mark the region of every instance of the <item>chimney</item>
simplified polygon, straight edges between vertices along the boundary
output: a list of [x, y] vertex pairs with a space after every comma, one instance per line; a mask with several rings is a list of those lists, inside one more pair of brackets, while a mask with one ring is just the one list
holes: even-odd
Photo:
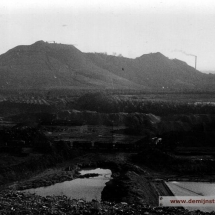
[[197, 62], [197, 56], [195, 56], [195, 68], [196, 70]]

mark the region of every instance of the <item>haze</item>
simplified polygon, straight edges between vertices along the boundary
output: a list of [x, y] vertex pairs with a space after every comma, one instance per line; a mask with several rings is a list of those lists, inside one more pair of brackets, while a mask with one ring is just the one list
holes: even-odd
[[156, 52], [160, 52], [170, 58], [176, 58], [184, 61], [194, 67], [195, 63], [195, 58], [184, 53], [198, 56], [197, 69], [201, 71], [215, 71], [215, 44], [214, 40], [215, 36], [215, 30], [214, 26], [215, 16], [215, 2], [212, 0], [182, 0], [178, 1], [168, 0], [154, 0], [146, 1], [140, 0], [132, 1], [118, 0], [100, 1], [95, 0], [87, 1], [81, 0], [77, 1], [65, 0], [46, 0], [41, 1], [9, 0], [0, 2], [0, 26], [1, 30], [0, 39], [1, 40], [0, 53], [1, 54], [18, 45], [26, 45], [31, 44], [39, 40], [50, 41], [54, 41], [58, 43], [73, 44], [83, 52], [102, 52], [122, 54], [124, 57], [135, 58], [147, 53]]

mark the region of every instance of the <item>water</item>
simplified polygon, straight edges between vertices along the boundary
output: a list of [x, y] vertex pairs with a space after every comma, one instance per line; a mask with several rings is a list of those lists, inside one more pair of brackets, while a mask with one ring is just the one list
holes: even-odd
[[83, 199], [87, 201], [91, 201], [92, 199], [101, 200], [101, 193], [106, 184], [111, 178], [111, 170], [107, 169], [102, 169], [99, 168], [95, 169], [89, 169], [81, 170], [79, 174], [83, 175], [91, 173], [97, 173], [100, 175], [99, 176], [87, 178], [80, 178], [55, 184], [50, 186], [37, 188], [35, 189], [29, 189], [25, 190], [25, 192], [34, 193], [41, 196], [53, 195], [57, 196], [58, 195], [65, 195], [73, 199]]
[[[215, 196], [215, 183], [203, 182], [181, 182], [174, 181], [170, 182], [166, 182], [166, 183], [175, 196]], [[215, 207], [185, 207], [186, 209], [191, 210], [199, 210], [207, 212], [215, 211]]]

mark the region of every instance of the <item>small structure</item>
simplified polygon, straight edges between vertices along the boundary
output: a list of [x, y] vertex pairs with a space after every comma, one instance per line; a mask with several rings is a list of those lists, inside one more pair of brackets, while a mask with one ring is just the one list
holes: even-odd
[[157, 137], [153, 137], [155, 138], [152, 138], [152, 144], [157, 145], [161, 144], [162, 140], [162, 138]]

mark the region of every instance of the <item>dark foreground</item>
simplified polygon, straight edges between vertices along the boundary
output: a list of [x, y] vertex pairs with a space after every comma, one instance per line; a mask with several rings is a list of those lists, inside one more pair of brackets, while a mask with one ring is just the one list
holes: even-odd
[[[176, 96], [167, 94], [164, 99], [159, 95], [126, 96], [119, 96], [98, 94], [88, 95], [57, 98], [47, 93], [35, 99], [34, 95], [27, 97], [26, 102], [19, 98], [2, 100], [0, 107], [0, 127], [2, 128], [0, 138], [0, 193], [0, 215], [7, 214], [138, 214], [215, 214], [215, 212], [207, 213], [199, 211], [191, 212], [182, 208], [174, 208], [158, 207], [158, 196], [170, 196], [171, 194], [163, 182], [168, 180], [205, 181], [215, 181], [215, 149], [214, 145], [215, 133], [215, 96], [205, 95], [191, 97], [182, 95], [176, 97], [182, 102], [171, 102]], [[86, 167], [98, 168], [109, 168], [112, 172], [112, 178], [106, 185], [102, 193], [102, 202], [93, 201], [89, 202], [82, 200], [71, 200], [64, 196], [42, 197], [30, 194], [23, 194], [20, 190], [45, 186], [77, 178], [79, 169]], [[123, 143], [126, 136], [137, 138], [134, 144], [138, 150], [134, 151], [125, 149], [115, 151], [111, 148], [101, 149], [105, 142], [119, 142], [115, 137], [124, 137], [119, 144]], [[100, 150], [88, 150], [86, 146], [74, 148], [72, 144], [76, 142], [78, 147], [85, 141], [99, 141]], [[105, 128], [105, 132], [101, 132], [101, 125]], [[97, 125], [99, 132], [94, 129]], [[81, 129], [77, 130], [78, 125]]]
[[19, 191], [9, 191], [0, 194], [0, 215], [7, 214], [21, 215], [28, 214], [55, 214], [57, 215], [62, 214], [85, 215], [96, 214], [100, 215], [125, 214], [131, 215], [132, 214], [138, 215], [143, 214], [147, 215], [154, 214], [178, 214], [191, 215], [209, 214], [215, 214], [215, 212], [207, 213], [199, 211], [189, 212], [188, 210], [181, 208], [174, 208], [154, 207], [145, 205], [135, 204], [128, 204], [124, 202], [119, 203], [107, 202], [102, 202], [100, 203], [95, 200], [88, 202], [82, 200], [78, 200], [70, 199], [65, 196], [53, 196], [41, 197], [36, 195], [30, 194], [25, 194]]

